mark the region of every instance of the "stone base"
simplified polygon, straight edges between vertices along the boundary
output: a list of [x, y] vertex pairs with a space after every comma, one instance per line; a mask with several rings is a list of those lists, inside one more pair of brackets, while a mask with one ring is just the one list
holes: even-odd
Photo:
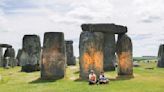
[[56, 80], [64, 78], [64, 76], [41, 76], [41, 80]]
[[107, 67], [104, 67], [104, 71], [115, 71], [115, 67], [109, 67], [111, 68]]
[[21, 71], [24, 72], [30, 72], [39, 71], [40, 70], [39, 65], [33, 65], [27, 64], [29, 65], [22, 66], [22, 67]]
[[75, 66], [77, 64], [66, 64], [69, 66]]
[[164, 64], [163, 61], [158, 61], [157, 67], [160, 68], [164, 68]]
[[159, 68], [164, 68], [164, 66], [156, 66]]
[[72, 62], [67, 62], [68, 67], [69, 66], [73, 66], [71, 65], [75, 66], [76, 64], [76, 60], [74, 59], [73, 58]]
[[3, 67], [3, 62], [4, 62], [2, 57], [1, 59], [0, 57], [0, 67]]
[[119, 75], [115, 78], [118, 79], [129, 79], [134, 78], [134, 75]]

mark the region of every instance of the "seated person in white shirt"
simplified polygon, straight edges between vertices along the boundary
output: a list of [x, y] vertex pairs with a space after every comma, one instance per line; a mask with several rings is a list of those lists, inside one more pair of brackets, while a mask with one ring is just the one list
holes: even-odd
[[104, 72], [101, 72], [100, 76], [99, 77], [99, 83], [102, 84], [107, 84], [109, 81], [109, 79], [105, 77]]
[[92, 69], [89, 75], [89, 85], [96, 84], [97, 84], [97, 82], [96, 73], [95, 75], [93, 70]]

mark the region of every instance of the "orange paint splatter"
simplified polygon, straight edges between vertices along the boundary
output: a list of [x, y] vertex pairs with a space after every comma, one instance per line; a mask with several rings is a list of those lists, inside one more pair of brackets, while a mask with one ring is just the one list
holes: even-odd
[[94, 49], [89, 49], [89, 53], [85, 52], [87, 53], [84, 53], [82, 58], [83, 60], [83, 65], [82, 63], [85, 72], [88, 72], [90, 68], [91, 69], [95, 69], [101, 71], [102, 71], [103, 67], [103, 53], [99, 51], [97, 51]]
[[128, 70], [132, 68], [132, 58], [130, 57], [132, 57], [130, 52], [123, 52], [118, 55], [119, 60], [118, 65], [120, 67], [120, 71], [125, 72], [126, 74], [127, 70]]

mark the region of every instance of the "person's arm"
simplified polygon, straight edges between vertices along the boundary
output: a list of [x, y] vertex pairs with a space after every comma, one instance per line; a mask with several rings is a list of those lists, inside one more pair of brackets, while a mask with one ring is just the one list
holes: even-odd
[[89, 74], [89, 80], [91, 80], [91, 76], [93, 75]]
[[95, 83], [97, 80], [97, 78], [95, 74], [94, 73], [95, 79]]
[[100, 75], [99, 78], [100, 80], [102, 77], [102, 75]]

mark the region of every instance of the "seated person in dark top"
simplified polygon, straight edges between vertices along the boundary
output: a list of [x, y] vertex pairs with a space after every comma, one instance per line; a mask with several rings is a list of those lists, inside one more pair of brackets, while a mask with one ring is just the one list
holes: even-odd
[[100, 76], [99, 77], [99, 83], [102, 84], [107, 84], [109, 81], [109, 79], [105, 77], [104, 72], [101, 72]]

